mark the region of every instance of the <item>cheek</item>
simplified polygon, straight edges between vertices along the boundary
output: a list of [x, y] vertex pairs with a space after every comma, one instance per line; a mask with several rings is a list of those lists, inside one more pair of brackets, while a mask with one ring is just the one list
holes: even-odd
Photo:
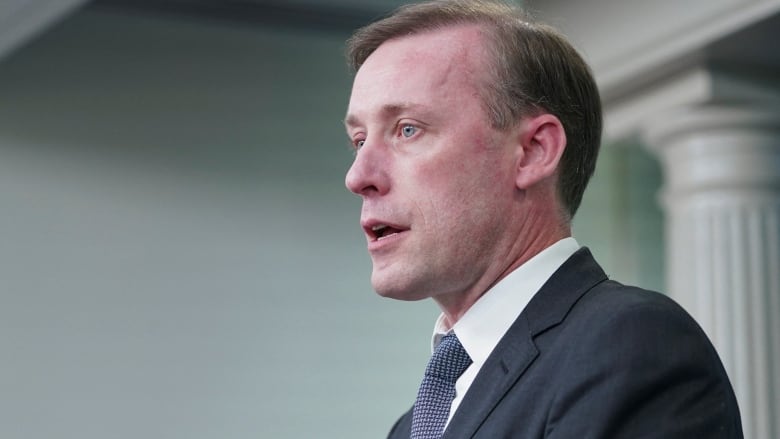
[[471, 230], [486, 222], [490, 222], [491, 217], [506, 211], [508, 207], [504, 202], [509, 194], [501, 188], [510, 183], [497, 164], [471, 159], [471, 161], [459, 161], [427, 170], [417, 189], [420, 196], [417, 200], [420, 204], [417, 206], [424, 216], [426, 224], [433, 226], [440, 230], [445, 230], [462, 227]]
[[473, 164], [469, 164], [464, 160], [452, 156], [450, 160], [437, 160], [426, 163], [418, 168], [418, 176], [415, 189], [420, 195], [419, 200], [428, 205], [428, 210], [437, 210], [439, 214], [443, 215], [449, 212], [457, 211], [462, 202], [466, 201], [473, 190], [473, 186], [476, 182], [474, 173]]
[[510, 199], [513, 186], [511, 175], [511, 159], [504, 148], [496, 144], [497, 140], [486, 133], [470, 138], [468, 143], [460, 143], [453, 139], [441, 143], [447, 146], [437, 150], [445, 152], [414, 162], [414, 168], [407, 169], [406, 175], [410, 177], [405, 182], [408, 190], [417, 195], [414, 199], [420, 212], [424, 215], [426, 222], [435, 222], [437, 227], [456, 221], [462, 216], [462, 220], [467, 221], [486, 212], [492, 212], [504, 208], [502, 200]]

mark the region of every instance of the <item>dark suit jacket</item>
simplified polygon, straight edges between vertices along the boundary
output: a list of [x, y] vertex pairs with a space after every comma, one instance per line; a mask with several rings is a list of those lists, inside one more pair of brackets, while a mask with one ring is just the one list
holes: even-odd
[[[587, 249], [582, 248], [563, 264], [539, 291], [500, 341], [479, 372], [444, 433], [443, 438], [525, 439], [542, 438], [582, 439], [611, 438], [707, 439], [724, 438], [742, 438], [741, 422], [734, 393], [717, 354], [704, 332], [685, 311], [666, 296], [610, 281]], [[410, 438], [411, 410], [399, 419], [389, 434], [390, 439]]]

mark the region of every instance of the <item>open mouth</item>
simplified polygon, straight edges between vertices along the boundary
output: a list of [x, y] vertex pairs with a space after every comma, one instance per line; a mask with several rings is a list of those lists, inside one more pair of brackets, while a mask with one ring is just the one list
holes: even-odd
[[397, 234], [402, 232], [404, 230], [388, 225], [383, 224], [379, 224], [369, 228], [368, 231], [373, 240], [380, 241], [389, 237]]

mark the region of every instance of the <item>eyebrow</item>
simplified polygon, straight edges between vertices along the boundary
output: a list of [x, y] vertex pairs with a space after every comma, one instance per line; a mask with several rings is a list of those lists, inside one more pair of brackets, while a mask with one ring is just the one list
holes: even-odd
[[[383, 106], [380, 111], [383, 118], [392, 117], [407, 111], [412, 110], [428, 113], [431, 112], [429, 108], [423, 104], [409, 103], [401, 103], [399, 104], [388, 104]], [[360, 119], [353, 114], [348, 114], [344, 121], [345, 127], [352, 127], [360, 125]]]

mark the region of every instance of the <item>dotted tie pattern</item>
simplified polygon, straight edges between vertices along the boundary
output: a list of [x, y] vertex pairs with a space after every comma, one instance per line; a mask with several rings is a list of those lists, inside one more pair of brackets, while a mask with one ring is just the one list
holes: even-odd
[[455, 396], [455, 383], [458, 378], [472, 362], [470, 358], [454, 333], [450, 332], [442, 338], [435, 350], [426, 368], [424, 377], [419, 389], [417, 398], [413, 410], [411, 434], [411, 439], [439, 439], [443, 433], [452, 401]]

